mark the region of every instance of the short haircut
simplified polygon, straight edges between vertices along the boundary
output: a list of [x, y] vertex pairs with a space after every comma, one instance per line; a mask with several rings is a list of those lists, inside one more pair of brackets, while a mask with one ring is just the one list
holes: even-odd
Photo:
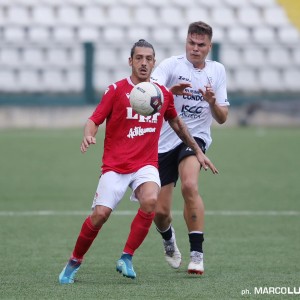
[[153, 50], [153, 54], [155, 58], [155, 51], [153, 45], [146, 41], [147, 40], [141, 39], [139, 40], [135, 43], [131, 49], [130, 57], [133, 58], [133, 57], [135, 50], [136, 47], [144, 47], [151, 48]]
[[197, 21], [199, 22], [194, 22], [189, 25], [188, 31], [188, 35], [191, 34], [208, 35], [209, 39], [211, 40], [213, 35], [213, 31], [211, 26], [201, 21]]

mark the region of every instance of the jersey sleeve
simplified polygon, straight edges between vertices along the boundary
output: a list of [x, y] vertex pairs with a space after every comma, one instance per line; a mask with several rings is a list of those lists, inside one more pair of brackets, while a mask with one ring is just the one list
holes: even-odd
[[219, 63], [218, 77], [219, 79], [217, 84], [215, 94], [216, 92], [216, 99], [219, 105], [222, 106], [229, 106], [230, 104], [227, 97], [226, 75], [225, 68], [222, 64], [221, 64]]
[[89, 119], [91, 120], [98, 126], [103, 123], [105, 119], [109, 116], [112, 110], [113, 106], [113, 99], [115, 95], [116, 90], [116, 86], [114, 85], [110, 85], [105, 92], [95, 110]]
[[156, 67], [151, 76], [151, 81], [153, 81], [165, 86], [168, 86], [169, 82], [169, 80], [172, 68], [172, 58], [168, 58], [164, 60]]
[[169, 103], [166, 112], [165, 111], [164, 119], [167, 121], [171, 119], [173, 119], [178, 115], [176, 109], [175, 110], [174, 98], [173, 94], [167, 89], [166, 88], [166, 92], [169, 98]]

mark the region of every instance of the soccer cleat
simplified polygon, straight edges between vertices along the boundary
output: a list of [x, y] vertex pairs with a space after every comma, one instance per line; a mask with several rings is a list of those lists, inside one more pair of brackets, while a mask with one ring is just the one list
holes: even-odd
[[195, 251], [192, 251], [190, 255], [190, 262], [188, 266], [188, 274], [193, 274], [202, 275], [204, 272], [203, 255], [203, 253]]
[[177, 269], [180, 267], [181, 263], [181, 254], [177, 246], [176, 241], [175, 232], [173, 228], [172, 226], [172, 237], [169, 241], [163, 240], [163, 244], [164, 248], [165, 258], [169, 265], [173, 268]]
[[62, 271], [59, 276], [59, 282], [62, 284], [69, 284], [74, 283], [74, 278], [76, 273], [80, 267], [81, 263], [75, 259], [70, 259]]
[[136, 278], [136, 274], [133, 268], [132, 263], [132, 259], [131, 261], [132, 256], [128, 254], [123, 254], [119, 260], [117, 261], [116, 270], [117, 271], [120, 273], [122, 273], [124, 277], [127, 277], [132, 279]]

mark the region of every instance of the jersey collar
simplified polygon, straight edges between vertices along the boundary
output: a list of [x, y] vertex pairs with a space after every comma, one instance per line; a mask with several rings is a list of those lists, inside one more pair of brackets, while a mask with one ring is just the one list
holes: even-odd
[[127, 78], [128, 83], [133, 86], [135, 86], [130, 77], [129, 75]]
[[207, 66], [207, 60], [205, 60], [205, 64], [204, 68], [200, 69], [199, 68], [195, 68], [193, 64], [187, 59], [186, 54], [184, 56], [184, 62], [191, 68], [196, 72], [201, 72], [205, 70]]

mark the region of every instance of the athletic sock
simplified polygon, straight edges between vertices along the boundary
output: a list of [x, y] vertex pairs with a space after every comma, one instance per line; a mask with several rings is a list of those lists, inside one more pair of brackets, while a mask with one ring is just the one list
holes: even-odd
[[154, 212], [150, 213], [143, 212], [140, 208], [136, 215], [131, 224], [131, 229], [124, 248], [123, 253], [127, 253], [128, 254], [133, 255], [136, 249], [140, 246], [147, 235], [149, 231], [151, 225], [154, 218], [155, 214]]
[[168, 229], [164, 231], [160, 231], [156, 226], [157, 231], [161, 234], [162, 238], [167, 241], [171, 239], [172, 237], [172, 226], [170, 225]]
[[195, 251], [203, 253], [202, 245], [204, 241], [204, 236], [203, 232], [192, 232], [190, 233], [189, 233], [190, 251]]
[[90, 247], [97, 235], [101, 227], [96, 227], [92, 224], [90, 215], [88, 216], [84, 222], [78, 237], [72, 254], [72, 258], [74, 258], [78, 260], [78, 261], [82, 261], [83, 257]]
[[121, 260], [122, 259], [124, 258], [129, 260], [132, 261], [132, 255], [131, 255], [127, 253], [123, 253], [121, 256]]

